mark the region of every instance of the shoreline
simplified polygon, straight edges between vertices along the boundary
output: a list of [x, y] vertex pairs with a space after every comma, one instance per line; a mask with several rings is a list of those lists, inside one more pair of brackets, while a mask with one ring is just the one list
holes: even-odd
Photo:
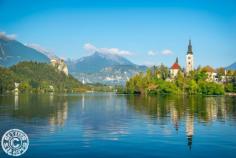
[[225, 93], [226, 96], [236, 96], [236, 93]]

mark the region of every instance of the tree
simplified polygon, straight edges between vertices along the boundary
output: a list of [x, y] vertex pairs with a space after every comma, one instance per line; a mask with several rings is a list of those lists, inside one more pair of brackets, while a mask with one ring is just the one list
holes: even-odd
[[188, 81], [188, 82], [187, 86], [188, 84], [187, 88], [188, 94], [196, 94], [198, 91], [198, 86], [195, 80], [192, 80]]
[[234, 92], [234, 85], [231, 83], [227, 83], [225, 86], [225, 91], [228, 92]]
[[185, 83], [184, 74], [180, 71], [179, 71], [176, 77], [176, 78], [175, 82], [177, 87], [179, 87], [180, 91], [182, 91], [184, 94], [185, 88]]
[[208, 74], [207, 76], [206, 72], [199, 70], [197, 70], [194, 75], [194, 78], [196, 82], [203, 81], [204, 81], [208, 78]]
[[166, 80], [169, 76], [169, 71], [168, 67], [167, 67], [162, 64], [158, 67], [158, 73], [159, 73], [162, 80]]
[[15, 86], [14, 85], [15, 81], [20, 83], [19, 87], [20, 91], [24, 92], [29, 90], [32, 91], [48, 91], [50, 84], [54, 87], [56, 91], [71, 91], [83, 89], [86, 89], [86, 86], [82, 85], [82, 83], [81, 83], [70, 75], [68, 76], [61, 72], [58, 72], [54, 67], [50, 65], [45, 63], [29, 62], [21, 62], [9, 68], [1, 68], [0, 66], [0, 93], [8, 92], [14, 90]]
[[203, 67], [202, 70], [204, 72], [214, 72], [215, 71], [213, 67], [212, 69], [212, 67], [208, 65], [208, 66]]
[[24, 82], [20, 83], [18, 88], [20, 92], [26, 92], [31, 90], [31, 87], [28, 82]]

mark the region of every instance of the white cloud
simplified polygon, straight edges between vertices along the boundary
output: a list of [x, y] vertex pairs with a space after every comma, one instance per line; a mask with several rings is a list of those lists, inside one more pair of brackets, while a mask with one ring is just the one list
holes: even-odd
[[166, 49], [162, 51], [161, 50], [161, 54], [165, 56], [172, 55], [173, 53], [170, 49]]
[[131, 56], [133, 53], [129, 51], [125, 50], [121, 50], [117, 48], [98, 48], [95, 46], [89, 43], [85, 43], [87, 44], [84, 44], [84, 48], [87, 52], [92, 53], [97, 51], [102, 53], [109, 54], [117, 55], [122, 56]]
[[152, 50], [150, 50], [150, 52], [149, 50], [147, 54], [150, 56], [154, 56], [157, 55], [157, 52]]
[[158, 53], [158, 51], [151, 50], [146, 53], [150, 56], [152, 56], [160, 55], [165, 56], [172, 55], [174, 53], [169, 49], [165, 49], [163, 50]]
[[84, 49], [90, 53], [92, 53], [98, 50], [97, 49], [94, 45], [93, 45], [89, 43], [85, 43], [87, 44], [84, 44]]
[[7, 34], [4, 32], [0, 32], [0, 38], [3, 38], [7, 40], [15, 40], [16, 38], [16, 34]]
[[38, 44], [32, 43], [30, 44], [24, 44], [27, 46], [32, 48], [41, 52], [50, 52], [48, 49], [44, 48]]

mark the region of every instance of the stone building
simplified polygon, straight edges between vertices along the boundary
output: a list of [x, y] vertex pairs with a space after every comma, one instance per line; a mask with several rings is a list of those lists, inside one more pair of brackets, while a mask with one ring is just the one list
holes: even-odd
[[63, 61], [65, 60], [59, 59], [53, 58], [55, 59], [51, 59], [51, 64], [55, 67], [60, 71], [63, 72], [68, 76], [68, 68], [65, 62]]

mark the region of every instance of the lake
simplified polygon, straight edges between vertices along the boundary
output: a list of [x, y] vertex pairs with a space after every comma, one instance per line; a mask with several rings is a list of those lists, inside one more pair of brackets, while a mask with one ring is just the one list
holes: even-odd
[[[10, 95], [0, 96], [0, 137], [8, 130], [14, 128], [20, 129], [27, 133], [30, 141], [28, 151], [20, 157], [33, 158], [51, 158], [53, 157], [62, 158], [66, 157], [71, 158], [106, 157], [110, 158], [119, 157], [138, 158], [155, 157], [235, 157], [236, 153], [236, 97], [225, 96], [145, 96], [119, 95], [112, 93], [87, 93], [83, 94], [32, 94]], [[8, 157], [1, 148], [0, 153], [1, 158]]]

